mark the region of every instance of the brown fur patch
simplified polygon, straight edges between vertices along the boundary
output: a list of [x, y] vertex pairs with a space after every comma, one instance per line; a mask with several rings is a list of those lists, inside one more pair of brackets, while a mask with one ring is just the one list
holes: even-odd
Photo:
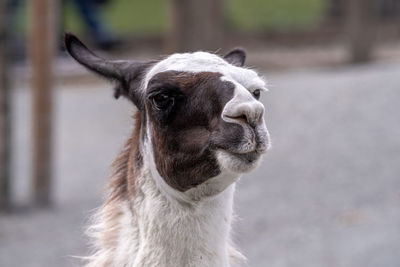
[[108, 187], [109, 192], [109, 197], [107, 201], [106, 205], [110, 202], [117, 200], [122, 200], [131, 199], [134, 194], [135, 182], [137, 173], [142, 165], [142, 157], [139, 148], [141, 125], [141, 114], [138, 110], [134, 115], [135, 123], [134, 129], [132, 135], [126, 142], [122, 150], [118, 156], [114, 161], [112, 165], [113, 171]]
[[220, 170], [214, 152], [213, 145], [210, 141], [212, 136], [216, 132], [221, 132], [221, 115], [224, 105], [233, 97], [234, 87], [232, 83], [221, 81], [221, 73], [208, 72], [192, 73], [185, 72], [167, 71], [155, 75], [150, 81], [147, 90], [149, 95], [165, 90], [175, 90], [179, 95], [167, 115], [165, 111], [155, 109], [150, 99], [146, 104], [149, 119], [152, 123], [152, 139], [154, 156], [157, 169], [167, 184], [176, 189], [182, 191], [190, 189], [219, 174]]

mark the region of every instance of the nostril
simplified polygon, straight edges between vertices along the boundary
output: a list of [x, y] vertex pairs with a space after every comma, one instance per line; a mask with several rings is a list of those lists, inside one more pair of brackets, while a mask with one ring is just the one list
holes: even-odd
[[246, 123], [247, 123], [247, 118], [245, 114], [243, 114], [239, 116], [225, 116], [228, 118], [239, 122]]

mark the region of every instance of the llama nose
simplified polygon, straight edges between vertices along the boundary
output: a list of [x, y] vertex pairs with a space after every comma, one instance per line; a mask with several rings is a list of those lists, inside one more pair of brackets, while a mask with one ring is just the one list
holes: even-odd
[[253, 100], [254, 101], [249, 101], [238, 103], [233, 107], [226, 109], [223, 115], [224, 119], [227, 121], [241, 124], [246, 123], [255, 128], [258, 124], [262, 124], [263, 120], [262, 120], [264, 112], [264, 108], [263, 104], [257, 101]]

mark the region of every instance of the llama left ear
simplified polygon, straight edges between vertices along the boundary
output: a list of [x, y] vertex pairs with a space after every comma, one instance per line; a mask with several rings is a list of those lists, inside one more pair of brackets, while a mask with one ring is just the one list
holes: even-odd
[[99, 75], [117, 83], [114, 94], [115, 98], [117, 98], [122, 95], [128, 98], [140, 109], [143, 105], [139, 88], [145, 72], [150, 65], [151, 62], [145, 62], [130, 60], [110, 60], [99, 57], [86, 47], [77, 37], [69, 33], [65, 33], [65, 47], [69, 54], [78, 62], [91, 71]]
[[240, 48], [235, 48], [237, 49], [234, 49], [224, 56], [224, 59], [229, 63], [236, 66], [241, 67], [244, 65], [246, 57], [246, 54], [244, 50]]

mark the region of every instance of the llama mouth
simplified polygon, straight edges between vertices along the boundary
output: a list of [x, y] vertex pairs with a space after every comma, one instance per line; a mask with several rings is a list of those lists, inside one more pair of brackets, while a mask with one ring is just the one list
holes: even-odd
[[241, 145], [240, 148], [226, 148], [221, 147], [218, 149], [224, 156], [225, 157], [229, 158], [238, 164], [250, 164], [250, 165], [258, 161], [263, 154], [268, 150], [268, 145], [263, 142], [259, 142], [250, 140], [245, 145]]
[[262, 154], [256, 151], [249, 152], [245, 153], [239, 153], [226, 150], [219, 150], [217, 153], [217, 157], [221, 167], [235, 173], [245, 173], [250, 171], [257, 167], [260, 160]]

